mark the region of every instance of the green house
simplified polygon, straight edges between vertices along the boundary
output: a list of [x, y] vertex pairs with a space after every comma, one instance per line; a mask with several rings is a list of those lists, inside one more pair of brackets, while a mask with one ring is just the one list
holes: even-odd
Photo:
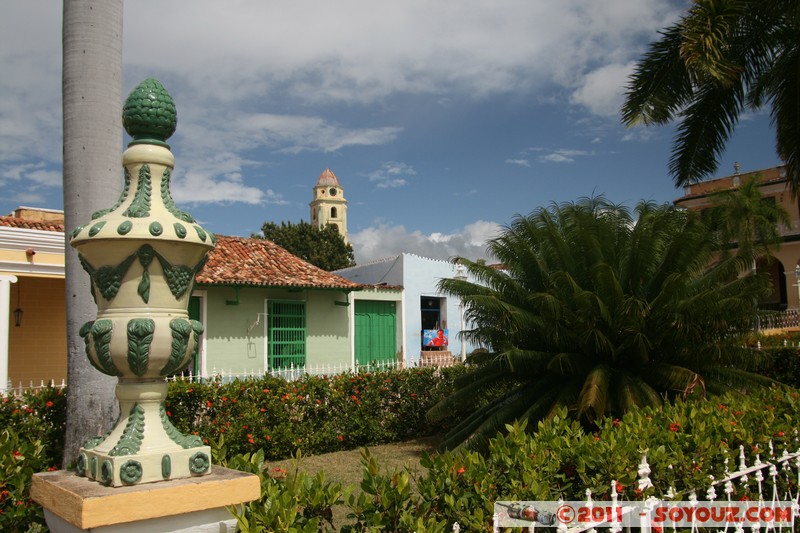
[[403, 289], [396, 287], [374, 287], [353, 282], [309, 264], [268, 240], [250, 238], [218, 236], [217, 246], [198, 275], [189, 310], [191, 316], [204, 324], [205, 330], [198, 356], [190, 370], [194, 375], [260, 375], [265, 372], [282, 373], [301, 371], [312, 373], [334, 373], [377, 362], [396, 365], [399, 333], [397, 319]]

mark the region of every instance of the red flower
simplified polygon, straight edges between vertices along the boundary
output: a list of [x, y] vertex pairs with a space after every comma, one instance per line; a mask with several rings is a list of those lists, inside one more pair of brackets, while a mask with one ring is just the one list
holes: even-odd
[[414, 393], [412, 393], [411, 396], [412, 399], [415, 399], [417, 395]]
[[676, 422], [672, 423], [670, 423], [669, 428], [670, 431], [674, 432], [678, 432], [680, 429], [680, 424]]
[[52, 401], [47, 401], [46, 403], [46, 407], [53, 407], [53, 405], [54, 405]]
[[617, 482], [616, 484], [616, 488], [617, 492], [621, 492], [624, 490], [624, 486], [621, 483]]
[[358, 398], [354, 395], [352, 395], [351, 398], [351, 400], [356, 401], [357, 399]]
[[262, 412], [266, 412], [266, 409], [262, 407], [263, 408], [258, 409], [260, 410], [260, 412], [264, 413]]
[[465, 471], [466, 470], [462, 467], [463, 468], [459, 468], [457, 472], [458, 475], [462, 475]]
[[169, 418], [171, 416], [171, 412], [168, 410], [167, 409], [166, 414]]
[[262, 390], [264, 391], [263, 392], [267, 394], [271, 391], [267, 388], [266, 388]]
[[618, 418], [613, 420], [613, 426], [615, 427], [619, 427], [620, 423], [620, 421]]
[[775, 436], [779, 437], [783, 437], [785, 435], [783, 431], [778, 431], [780, 432], [777, 432]]
[[247, 439], [249, 443], [254, 444], [255, 442], [253, 438], [252, 434], [247, 434]]
[[343, 441], [344, 439], [345, 438], [341, 435], [337, 435], [339, 436], [337, 437], [339, 441]]
[[321, 400], [317, 399], [316, 402], [317, 405], [321, 405], [322, 401], [321, 403]]
[[271, 440], [271, 436], [270, 435], [266, 435], [265, 438], [266, 441], [270, 441]]
[[48, 468], [48, 471], [54, 471], [58, 470], [58, 467], [56, 466], [52, 466]]
[[207, 400], [206, 403], [208, 408], [211, 408], [212, 406], [212, 402], [209, 400]]

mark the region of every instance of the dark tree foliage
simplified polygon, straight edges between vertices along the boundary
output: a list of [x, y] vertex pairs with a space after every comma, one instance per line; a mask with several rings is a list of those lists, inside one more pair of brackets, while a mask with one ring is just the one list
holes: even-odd
[[273, 222], [265, 222], [262, 226], [262, 235], [253, 235], [253, 237], [267, 239], [284, 248], [291, 253], [304, 260], [324, 270], [329, 271], [354, 266], [355, 260], [352, 246], [346, 242], [335, 226], [328, 225], [320, 229], [304, 221], [297, 224], [290, 222], [283, 222], [279, 225]]
[[768, 108], [776, 134], [776, 152], [786, 164], [790, 187], [797, 193], [800, 189], [800, 41], [800, 3], [795, 0], [693, 0], [686, 14], [673, 25], [665, 29], [636, 66], [629, 82], [625, 103], [622, 108], [622, 119], [625, 124], [663, 125], [674, 120], [679, 122], [669, 169], [678, 187], [697, 181], [716, 171], [718, 158], [744, 112]]
[[[456, 279], [442, 279], [439, 289], [462, 300], [472, 328], [465, 333], [470, 340], [489, 349], [468, 359], [475, 369], [456, 381], [457, 391], [428, 411], [432, 421], [461, 412], [463, 419], [444, 439], [443, 447], [485, 447], [487, 440], [515, 420], [526, 420], [528, 429], [535, 430], [538, 421], [555, 415], [562, 407], [591, 428], [602, 417], [622, 415], [635, 406], [660, 406], [667, 397], [746, 390], [769, 381], [755, 373], [762, 355], [743, 348], [742, 336], [750, 331], [757, 312], [755, 302], [768, 291], [769, 281], [762, 275], [739, 276], [749, 265], [749, 258], [736, 255], [720, 256], [715, 238], [696, 214], [670, 207], [641, 202], [634, 211], [597, 197], [538, 209], [528, 216], [518, 216], [504, 232], [489, 243], [489, 250], [503, 268], [496, 268], [461, 258], [455, 260], [464, 265], [476, 282]], [[492, 388], [502, 392], [495, 401], [482, 405], [478, 402]]]

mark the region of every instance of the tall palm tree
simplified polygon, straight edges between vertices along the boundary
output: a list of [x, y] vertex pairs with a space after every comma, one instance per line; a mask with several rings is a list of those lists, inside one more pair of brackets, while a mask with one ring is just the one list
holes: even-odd
[[[122, 146], [122, 0], [68, 0], [63, 3], [63, 65], [62, 78], [63, 104], [63, 182], [65, 225], [67, 232], [89, 221], [93, 212], [113, 205], [120, 193], [122, 185], [120, 158]], [[68, 354], [68, 386], [67, 429], [63, 465], [68, 465], [75, 460], [80, 446], [91, 436], [103, 434], [115, 420], [118, 410], [114, 394], [115, 379], [97, 372], [89, 363], [79, 331], [82, 324], [96, 317], [96, 307], [91, 299], [89, 281], [74, 251], [66, 246], [66, 287]]]
[[[732, 255], [709, 266], [716, 250], [707, 228], [695, 214], [668, 206], [640, 203], [633, 212], [600, 197], [538, 209], [528, 216], [516, 218], [488, 247], [502, 265], [502, 270], [460, 258], [476, 283], [455, 279], [441, 280], [440, 289], [463, 300], [472, 329], [466, 333], [473, 342], [490, 347], [492, 352], [471, 357], [478, 366], [459, 381], [456, 392], [429, 410], [429, 418], [436, 420], [456, 412], [469, 413], [446, 437], [443, 447], [480, 446], [513, 419], [527, 419], [529, 429], [565, 405], [572, 415], [591, 425], [601, 416], [619, 416], [635, 405], [660, 405], [665, 397], [708, 391], [714, 393], [769, 381], [749, 372], [759, 357], [741, 349], [740, 335], [749, 330], [756, 310], [752, 302], [767, 290], [768, 282], [763, 276], [738, 276], [740, 263]], [[482, 390], [508, 390], [491, 404], [479, 405]]]
[[791, 187], [796, 193], [800, 188], [800, 61], [800, 47], [797, 36], [800, 32], [800, 4], [795, 0], [694, 0], [691, 7], [681, 20], [663, 31], [659, 40], [653, 42], [631, 76], [621, 118], [625, 124], [661, 125], [676, 119], [680, 120], [669, 166], [670, 171], [678, 187], [697, 181], [716, 170], [718, 158], [744, 110], [769, 106], [776, 133], [776, 153], [785, 161]]
[[760, 175], [755, 175], [745, 179], [737, 188], [722, 190], [712, 193], [711, 199], [712, 205], [706, 217], [706, 222], [716, 237], [720, 248], [724, 254], [735, 248], [737, 253], [751, 270], [755, 270], [755, 265], [758, 258], [764, 256], [770, 257], [773, 251], [780, 247], [782, 237], [779, 225], [791, 227], [791, 219], [787, 211], [777, 202], [765, 199], [760, 192]]

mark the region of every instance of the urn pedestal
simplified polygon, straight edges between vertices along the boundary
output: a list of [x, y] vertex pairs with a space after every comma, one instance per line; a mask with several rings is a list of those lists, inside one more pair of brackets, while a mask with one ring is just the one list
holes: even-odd
[[96, 319], [85, 324], [80, 330], [90, 362], [99, 372], [120, 378], [115, 392], [120, 404], [120, 419], [107, 435], [90, 438], [80, 451], [76, 472], [62, 471], [34, 474], [30, 497], [44, 507], [48, 526], [55, 533], [86, 531], [116, 533], [150, 531], [157, 533], [234, 531], [237, 522], [226, 509], [260, 497], [259, 477], [211, 465], [211, 452], [199, 436], [181, 434], [170, 421], [164, 405], [168, 388], [165, 378], [178, 372], [197, 356], [203, 326], [188, 317], [187, 308], [195, 278], [216, 240], [172, 201], [169, 186], [175, 160], [165, 140], [176, 130], [175, 103], [157, 80], [147, 79], [133, 91], [124, 105], [123, 124], [133, 140], [123, 155], [125, 187], [116, 205], [93, 214], [91, 221], [73, 230], [69, 238], [91, 280], [92, 294], [98, 309]]
[[96, 370], [119, 378], [116, 395], [120, 403], [120, 419], [110, 433], [90, 439], [80, 451], [76, 473], [110, 486], [130, 485], [207, 474], [210, 468], [210, 449], [199, 436], [181, 434], [169, 420], [164, 406], [167, 390], [166, 377], [181, 370], [196, 356], [203, 328], [201, 324], [188, 318], [187, 308], [195, 277], [215, 243], [214, 236], [206, 231], [187, 213], [177, 208], [171, 197], [169, 186], [174, 166], [174, 157], [165, 141], [175, 129], [175, 110], [171, 98], [157, 81], [150, 79], [137, 87], [126, 102], [122, 119], [134, 140], [123, 154], [124, 188], [117, 205], [94, 214], [91, 221], [70, 233], [70, 244], [77, 250], [82, 265], [91, 278], [92, 293], [98, 309], [96, 320], [86, 323], [79, 331], [85, 342], [87, 356]]

